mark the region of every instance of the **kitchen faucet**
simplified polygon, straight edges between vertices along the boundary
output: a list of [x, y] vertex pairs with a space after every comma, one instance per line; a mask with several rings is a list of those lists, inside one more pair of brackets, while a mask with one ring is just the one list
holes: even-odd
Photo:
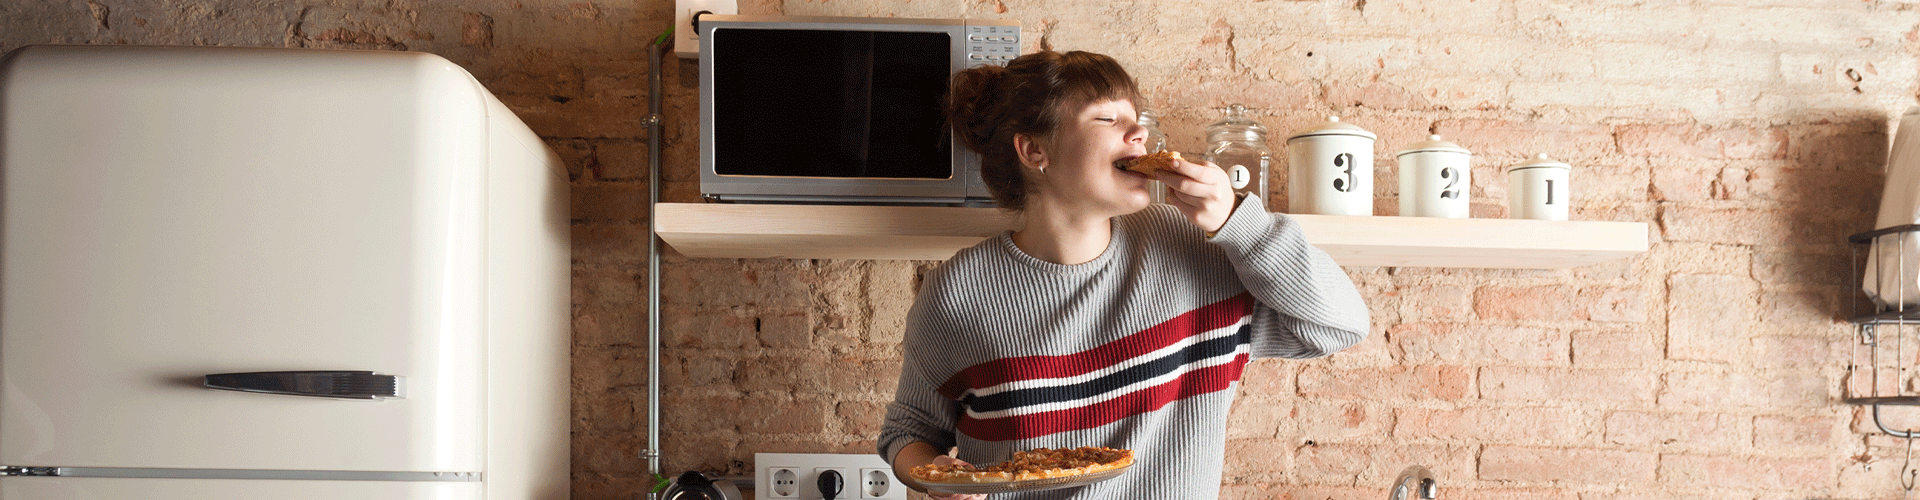
[[1431, 472], [1425, 467], [1418, 465], [1412, 465], [1402, 471], [1390, 490], [1389, 500], [1433, 500], [1437, 498], [1437, 484]]

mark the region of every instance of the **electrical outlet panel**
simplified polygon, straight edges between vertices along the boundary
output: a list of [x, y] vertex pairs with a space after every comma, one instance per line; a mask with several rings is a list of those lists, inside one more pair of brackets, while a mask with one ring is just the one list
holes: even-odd
[[839, 474], [843, 488], [834, 500], [887, 499], [906, 500], [908, 489], [893, 475], [891, 467], [875, 454], [814, 454], [756, 453], [754, 499], [759, 500], [783, 499], [818, 500], [825, 498], [819, 488], [820, 479], [828, 470]]

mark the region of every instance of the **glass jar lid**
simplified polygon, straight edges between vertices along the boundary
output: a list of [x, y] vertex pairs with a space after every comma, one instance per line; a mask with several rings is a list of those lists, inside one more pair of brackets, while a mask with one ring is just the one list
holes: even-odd
[[1264, 143], [1268, 132], [1267, 128], [1247, 117], [1246, 113], [1247, 107], [1242, 104], [1235, 103], [1230, 105], [1225, 116], [1220, 120], [1208, 125], [1206, 130], [1209, 144], [1225, 141], [1240, 141], [1260, 143]]

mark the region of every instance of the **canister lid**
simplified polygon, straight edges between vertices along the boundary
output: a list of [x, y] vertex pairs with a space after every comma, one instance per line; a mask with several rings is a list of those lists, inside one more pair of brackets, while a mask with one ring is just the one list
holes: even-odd
[[1553, 168], [1570, 170], [1571, 166], [1566, 163], [1553, 160], [1544, 153], [1540, 153], [1532, 157], [1528, 162], [1512, 166], [1508, 170], [1513, 171], [1536, 168]]
[[1464, 154], [1472, 154], [1468, 150], [1454, 143], [1443, 140], [1441, 135], [1429, 135], [1425, 141], [1417, 142], [1396, 153], [1396, 157], [1410, 153], [1425, 152], [1446, 152]]
[[1338, 116], [1329, 117], [1327, 121], [1289, 137], [1289, 141], [1303, 137], [1329, 135], [1347, 135], [1364, 137], [1370, 139], [1375, 139], [1376, 135], [1357, 126], [1340, 121]]

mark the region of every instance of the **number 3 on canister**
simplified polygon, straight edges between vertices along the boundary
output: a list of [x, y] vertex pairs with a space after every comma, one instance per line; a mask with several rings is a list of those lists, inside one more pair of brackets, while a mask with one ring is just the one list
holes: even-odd
[[1345, 178], [1337, 178], [1333, 180], [1332, 184], [1335, 190], [1341, 192], [1350, 192], [1356, 187], [1353, 170], [1353, 162], [1352, 155], [1348, 153], [1340, 153], [1335, 155], [1333, 162], [1334, 166], [1342, 168], [1341, 173], [1345, 175]]

